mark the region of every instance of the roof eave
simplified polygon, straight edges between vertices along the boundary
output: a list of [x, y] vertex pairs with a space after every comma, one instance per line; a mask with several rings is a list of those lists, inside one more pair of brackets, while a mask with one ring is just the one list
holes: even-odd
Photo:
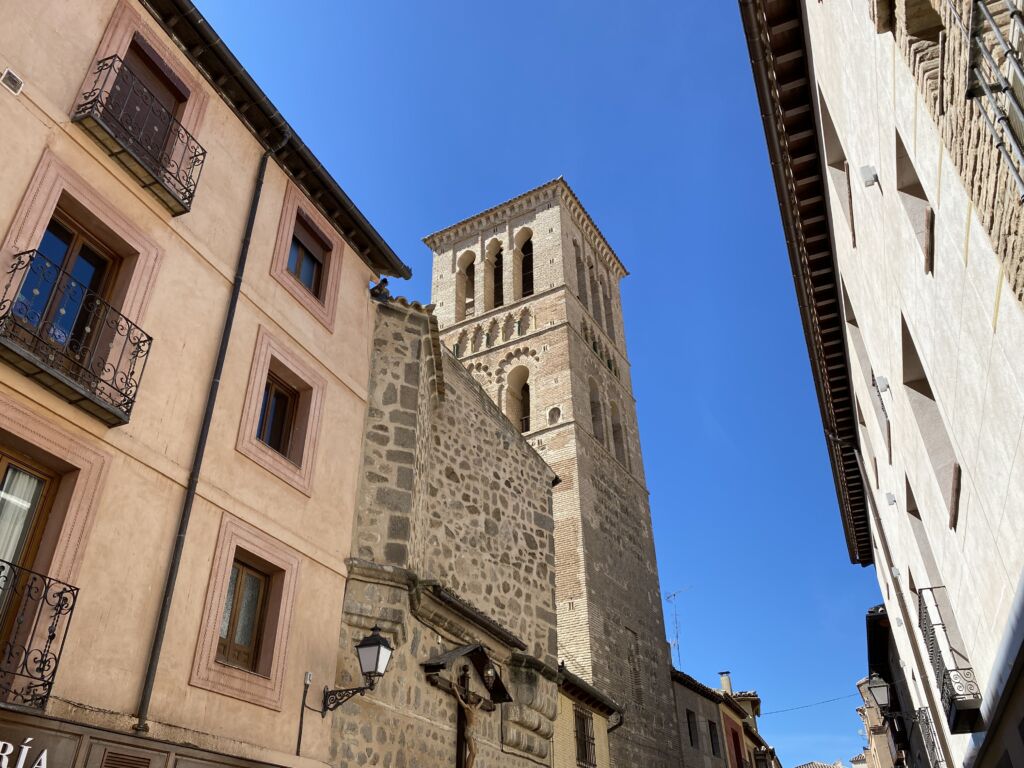
[[[823, 154], [815, 101], [811, 90], [814, 80], [801, 1], [797, 0], [739, 0], [787, 244], [806, 342], [822, 418], [850, 560], [863, 566], [874, 563], [865, 495], [867, 491], [858, 464], [858, 441], [838, 282], [823, 167]], [[806, 186], [798, 193], [785, 121], [785, 115], [804, 114], [803, 138], [817, 150], [803, 172], [819, 173], [818, 202], [812, 205]], [[790, 46], [786, 53], [791, 71], [802, 63], [806, 86], [787, 90], [786, 110], [782, 106], [774, 67], [776, 38], [786, 40]], [[813, 207], [818, 222], [813, 278], [809, 273], [808, 241], [803, 210]], [[773, 19], [769, 23], [765, 3], [772, 5]], [[828, 336], [829, 353], [825, 352], [824, 336]], [[793, 104], [802, 98], [805, 104]]]
[[282, 168], [303, 191], [338, 228], [362, 260], [378, 274], [407, 278], [411, 277], [411, 270], [390, 247], [296, 133], [190, 0], [141, 0], [143, 5], [262, 145], [268, 148], [285, 142], [275, 155]]

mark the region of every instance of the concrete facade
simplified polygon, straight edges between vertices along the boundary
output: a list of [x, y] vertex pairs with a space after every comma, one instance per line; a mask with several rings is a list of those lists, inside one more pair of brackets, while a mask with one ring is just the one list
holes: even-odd
[[[899, 709], [914, 714], [933, 748], [919, 755], [924, 764], [987, 765], [1024, 760], [1024, 744], [1018, 734], [1024, 573], [1024, 446], [1021, 441], [1024, 418], [1024, 316], [1019, 295], [1020, 209], [1008, 161], [997, 152], [966, 81], [969, 37], [981, 28], [981, 3], [898, 0], [894, 3], [742, 3], [778, 184], [808, 334], [851, 555], [856, 562], [875, 565], [898, 662], [908, 683]], [[824, 201], [826, 218], [807, 212]], [[1010, 16], [996, 16], [1009, 35]]]
[[[625, 725], [611, 737], [612, 764], [618, 766], [674, 766], [675, 729], [664, 628], [649, 511], [624, 336], [618, 281], [627, 273], [567, 184], [558, 179], [426, 238], [433, 252], [433, 301], [445, 344], [454, 350], [484, 390], [520, 428], [561, 480], [554, 490], [558, 656], [570, 670], [626, 707]], [[533, 294], [523, 297], [523, 245], [528, 241], [533, 250]], [[528, 413], [522, 413], [522, 384], [528, 384]], [[494, 275], [500, 252], [500, 280]]]
[[[0, 186], [0, 292], [4, 361], [0, 363], [0, 451], [6, 468], [18, 466], [45, 479], [47, 490], [38, 508], [39, 543], [3, 565], [5, 642], [0, 739], [11, 744], [31, 735], [36, 749], [50, 749], [50, 766], [184, 763], [329, 765], [331, 757], [330, 729], [307, 720], [300, 757], [295, 754], [303, 676], [309, 670], [316, 685], [333, 681], [357, 486], [371, 353], [372, 317], [366, 283], [391, 269], [371, 240], [380, 239], [367, 223], [342, 230], [339, 191], [314, 202], [308, 190], [317, 174], [296, 182], [282, 157], [299, 163], [301, 142], [275, 132], [259, 137], [252, 128], [269, 102], [252, 107], [245, 123], [236, 111], [244, 77], [236, 72], [234, 96], [204, 76], [234, 61], [224, 49], [203, 50], [203, 70], [156, 18], [167, 3], [99, 0], [88, 3], [7, 4], [0, 32], [0, 71], [9, 68], [24, 82], [18, 94], [0, 87], [3, 182]], [[90, 246], [109, 254], [116, 277], [101, 293], [124, 318], [111, 324], [100, 346], [134, 323], [153, 338], [144, 348], [145, 378], [130, 383], [131, 409], [111, 407], [108, 395], [117, 382], [68, 372], [96, 348], [59, 349], [68, 333], [27, 340], [32, 322], [17, 306], [28, 256], [55, 214], [87, 229]], [[164, 79], [188, 93], [178, 117], [207, 153], [190, 212], [174, 217], [163, 200], [163, 181], [147, 188], [72, 118], [102, 57], [128, 55], [137, 43]], [[49, 700], [32, 702], [38, 714], [10, 708], [28, 702], [12, 685], [12, 605], [27, 606], [30, 592], [10, 603], [14, 565], [79, 588]], [[252, 222], [251, 244], [180, 562], [144, 731], [137, 733], [140, 697], [229, 300], [261, 158], [275, 144]], [[217, 648], [232, 563], [243, 552], [268, 579], [265, 612], [258, 619], [258, 661], [252, 669], [221, 662]], [[303, 288], [292, 275], [274, 273], [278, 242], [287, 247], [299, 214], [322, 232], [329, 249], [325, 294], [296, 301]], [[287, 457], [254, 438], [268, 366], [297, 387], [293, 452]], [[206, 22], [195, 10], [175, 20], [174, 35], [196, 35]]]

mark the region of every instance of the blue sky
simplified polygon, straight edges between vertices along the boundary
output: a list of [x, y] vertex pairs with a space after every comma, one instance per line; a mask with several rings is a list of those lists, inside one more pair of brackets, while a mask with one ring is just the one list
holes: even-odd
[[[565, 175], [631, 272], [621, 290], [664, 593], [682, 590], [677, 599], [682, 667], [691, 675], [716, 686], [718, 670], [731, 669], [735, 687], [760, 691], [765, 712], [850, 694], [865, 671], [864, 611], [881, 600], [873, 573], [848, 562], [736, 0], [698, 2], [526, 0], [515, 3], [292, 0], [283, 13], [280, 3], [197, 0], [201, 10], [322, 161], [415, 274], [398, 292], [428, 301], [430, 258], [420, 237], [559, 175]], [[854, 699], [761, 718], [761, 729], [788, 768], [809, 760], [847, 760], [862, 747]]]

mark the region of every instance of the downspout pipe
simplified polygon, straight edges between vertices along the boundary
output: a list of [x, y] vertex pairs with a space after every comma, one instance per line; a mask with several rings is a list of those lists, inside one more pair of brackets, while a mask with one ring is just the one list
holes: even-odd
[[255, 221], [269, 159], [283, 149], [292, 140], [292, 134], [286, 125], [282, 140], [275, 147], [268, 147], [261, 156], [235, 272], [234, 280], [221, 334], [217, 358], [209, 387], [202, 421], [179, 519], [177, 532], [168, 568], [157, 621], [136, 716], [137, 721], [133, 728], [136, 732], [147, 732], [149, 709], [185, 542], [204, 457], [241, 289]]

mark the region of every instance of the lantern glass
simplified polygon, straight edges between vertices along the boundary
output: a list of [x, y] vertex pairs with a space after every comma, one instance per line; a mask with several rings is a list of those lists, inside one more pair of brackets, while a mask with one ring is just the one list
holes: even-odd
[[356, 648], [361, 671], [365, 677], [374, 678], [382, 676], [386, 671], [392, 655], [393, 650], [387, 640], [380, 633], [380, 628], [375, 626], [369, 635], [364, 638], [357, 644]]
[[890, 701], [890, 696], [889, 685], [881, 676], [876, 673], [872, 673], [868, 682], [868, 689], [878, 707], [883, 709], [888, 708]]

